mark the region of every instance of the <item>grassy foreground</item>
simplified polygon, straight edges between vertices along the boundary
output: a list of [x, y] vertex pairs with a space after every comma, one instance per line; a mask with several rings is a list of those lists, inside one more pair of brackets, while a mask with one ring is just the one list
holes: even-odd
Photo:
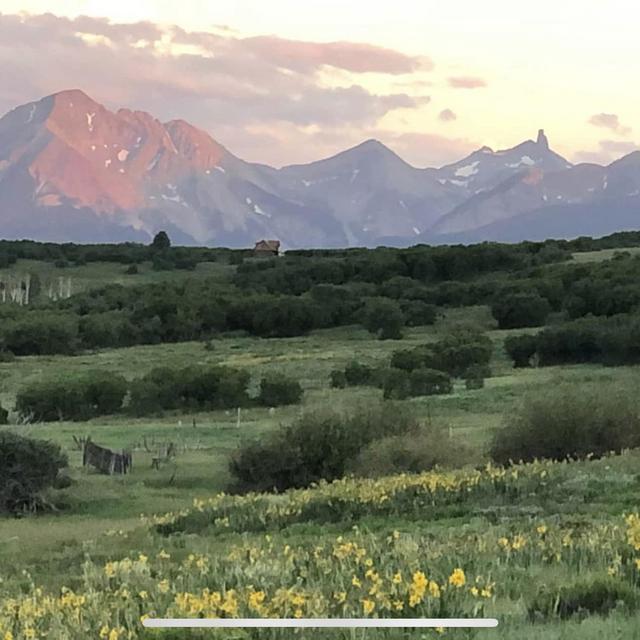
[[[640, 517], [635, 512], [640, 456], [630, 453], [619, 457], [580, 463], [536, 463], [505, 470], [493, 467], [366, 480], [344, 480], [275, 497], [261, 495], [198, 497], [188, 509], [145, 520], [134, 531], [111, 529], [82, 547], [82, 558], [70, 555], [66, 563], [78, 562], [77, 572], [54, 576], [45, 587], [27, 572], [15, 571], [1, 586], [0, 628], [5, 638], [54, 637], [77, 639], [89, 637], [118, 638], [156, 637], [159, 632], [143, 631], [139, 623], [145, 616], [288, 617], [450, 617], [497, 616], [502, 623], [498, 630], [478, 632], [448, 630], [445, 634], [458, 637], [537, 638], [620, 637], [637, 637], [640, 571]], [[281, 632], [224, 632], [205, 637], [286, 637]], [[396, 632], [368, 631], [363, 637], [403, 637]], [[337, 631], [325, 637], [361, 637]], [[186, 637], [165, 631], [160, 638]], [[300, 632], [299, 637], [317, 637], [316, 633]], [[413, 632], [406, 637], [418, 637], [425, 632]]]
[[[496, 616], [501, 627], [487, 632], [445, 631], [445, 637], [520, 639], [640, 638], [638, 587], [639, 532], [640, 454], [569, 464], [533, 464], [506, 472], [486, 466], [486, 447], [493, 431], [528, 393], [540, 394], [559, 383], [583, 384], [610, 381], [634, 394], [640, 386], [640, 371], [634, 367], [571, 366], [513, 370], [501, 347], [507, 331], [497, 331], [487, 308], [449, 309], [434, 327], [407, 330], [403, 341], [378, 341], [361, 328], [349, 327], [316, 332], [306, 337], [263, 340], [250, 337], [223, 337], [207, 348], [199, 342], [135, 347], [69, 356], [24, 357], [0, 365], [0, 403], [11, 408], [21, 386], [40, 379], [68, 378], [93, 369], [120, 372], [130, 379], [162, 365], [223, 364], [250, 370], [254, 386], [265, 372], [281, 371], [300, 380], [305, 390], [304, 405], [269, 410], [260, 408], [137, 419], [119, 415], [83, 423], [65, 422], [7, 427], [32, 436], [56, 441], [70, 454], [72, 485], [56, 494], [59, 511], [24, 519], [0, 518], [0, 640], [28, 638], [238, 638], [261, 637], [358, 638], [439, 637], [440, 631], [252, 633], [240, 631], [202, 634], [143, 631], [140, 620], [144, 615], [313, 616]], [[238, 498], [219, 495], [228, 482], [227, 457], [243, 440], [260, 436], [295, 418], [302, 410], [347, 409], [379, 399], [381, 391], [370, 388], [330, 389], [329, 372], [355, 359], [374, 366], [387, 361], [392, 351], [431, 341], [460, 322], [483, 328], [495, 343], [492, 371], [484, 389], [467, 391], [459, 381], [451, 395], [407, 400], [419, 418], [447, 426], [449, 436], [470, 446], [477, 468], [367, 481], [347, 480], [277, 497], [260, 495]], [[89, 436], [101, 445], [134, 450], [133, 474], [123, 477], [104, 477], [83, 469], [72, 436]], [[79, 291], [95, 281], [146, 282], [161, 277], [145, 266], [139, 275], [125, 275], [121, 266], [95, 267], [74, 267]], [[158, 470], [150, 469], [153, 453], [167, 441], [178, 444], [178, 458]]]

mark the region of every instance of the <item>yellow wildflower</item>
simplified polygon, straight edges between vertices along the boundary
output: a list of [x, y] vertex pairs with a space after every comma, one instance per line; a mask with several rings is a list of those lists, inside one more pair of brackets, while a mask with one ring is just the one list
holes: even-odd
[[375, 602], [369, 599], [363, 599], [362, 602], [363, 610], [365, 615], [370, 615], [368, 614], [372, 613], [375, 608]]
[[463, 587], [466, 582], [466, 577], [464, 571], [460, 568], [453, 569], [454, 570], [449, 578], [449, 584], [457, 588]]

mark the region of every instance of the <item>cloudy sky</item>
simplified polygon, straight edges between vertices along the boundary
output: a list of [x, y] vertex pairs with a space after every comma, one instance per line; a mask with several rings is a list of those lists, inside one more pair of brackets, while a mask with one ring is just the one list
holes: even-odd
[[112, 109], [122, 106], [147, 110], [163, 120], [180, 116], [209, 131], [212, 136], [243, 158], [277, 165], [318, 159], [369, 138], [377, 137], [417, 167], [446, 164], [483, 144], [502, 149], [534, 136], [544, 127], [553, 147], [573, 161], [609, 161], [637, 148], [640, 136], [640, 43], [636, 34], [640, 10], [627, 0], [538, 0], [534, 4], [507, 0], [460, 0], [450, 4], [432, 0], [359, 1], [315, 0], [109, 0], [0, 0], [0, 112], [65, 88], [80, 88]]

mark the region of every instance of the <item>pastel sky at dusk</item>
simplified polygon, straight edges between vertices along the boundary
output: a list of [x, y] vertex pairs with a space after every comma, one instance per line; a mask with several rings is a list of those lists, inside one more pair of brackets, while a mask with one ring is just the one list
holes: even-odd
[[533, 136], [543, 127], [554, 149], [573, 161], [608, 162], [635, 149], [640, 141], [640, 43], [637, 35], [640, 9], [626, 0], [538, 0], [534, 3], [492, 0], [362, 2], [259, 0], [135, 0], [0, 0], [0, 112], [65, 88], [80, 88], [111, 108], [123, 106], [147, 110], [162, 119], [181, 117], [207, 130], [212, 136], [242, 158], [278, 165], [319, 159], [369, 138], [378, 138], [415, 166], [443, 165], [484, 144], [503, 149]]

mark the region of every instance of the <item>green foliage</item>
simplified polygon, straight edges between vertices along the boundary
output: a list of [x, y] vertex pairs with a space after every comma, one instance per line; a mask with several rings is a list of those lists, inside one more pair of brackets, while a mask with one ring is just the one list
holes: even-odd
[[453, 387], [453, 383], [451, 377], [447, 373], [433, 369], [423, 368], [412, 370], [409, 376], [410, 392], [411, 396], [419, 396], [438, 395], [451, 393]]
[[0, 513], [10, 513], [15, 514], [26, 511], [35, 511], [42, 503], [42, 492], [56, 484], [59, 473], [69, 463], [59, 446], [50, 442], [28, 438], [8, 431], [0, 431]]
[[12, 351], [0, 349], [0, 363], [9, 363], [14, 362], [16, 358], [14, 353]]
[[9, 414], [8, 410], [4, 408], [0, 404], [0, 425], [4, 425], [8, 424], [8, 420]]
[[382, 376], [382, 380], [383, 398], [390, 400], [403, 400], [411, 397], [411, 384], [410, 373], [401, 369], [390, 368], [385, 370]]
[[491, 377], [491, 368], [486, 364], [476, 364], [470, 366], [465, 372], [463, 377], [464, 377], [466, 389], [471, 390], [484, 388], [485, 379]]
[[454, 377], [462, 376], [472, 365], [488, 365], [492, 356], [493, 346], [490, 339], [478, 331], [463, 328], [452, 332], [433, 344], [424, 345], [410, 350], [400, 350], [393, 353], [390, 362], [391, 366], [407, 371], [411, 371], [420, 368], [434, 369], [445, 372]]
[[349, 465], [349, 471], [355, 475], [372, 478], [403, 473], [418, 473], [438, 467], [461, 467], [470, 459], [469, 451], [460, 443], [449, 438], [445, 429], [434, 425], [426, 425], [400, 435], [393, 435], [374, 441], [367, 445]]
[[400, 303], [401, 310], [404, 316], [406, 325], [412, 327], [433, 325], [436, 321], [438, 316], [438, 307], [432, 304], [429, 304], [421, 300], [406, 300], [402, 299]]
[[272, 407], [296, 404], [300, 402], [303, 394], [303, 390], [299, 382], [281, 373], [272, 373], [267, 376], [262, 378], [260, 382], [260, 390], [258, 398], [258, 402], [263, 406]]
[[179, 410], [188, 411], [235, 408], [248, 406], [250, 402], [247, 390], [250, 376], [248, 372], [226, 367], [193, 366], [182, 368], [170, 368], [166, 367], [156, 368], [131, 384], [129, 411], [138, 416], [158, 414], [166, 410]]
[[352, 413], [319, 412], [307, 413], [290, 425], [282, 427], [262, 440], [248, 443], [240, 447], [231, 458], [230, 471], [235, 480], [233, 489], [239, 491], [282, 491], [294, 487], [304, 487], [321, 480], [332, 480], [343, 476], [349, 462], [370, 442], [394, 433], [400, 434], [415, 428], [416, 423], [412, 416], [391, 404], [385, 403], [381, 406], [356, 408]]
[[154, 237], [151, 246], [152, 250], [158, 252], [166, 251], [171, 247], [171, 243], [168, 234], [164, 231], [159, 231]]
[[338, 388], [342, 389], [347, 387], [347, 381], [346, 376], [344, 370], [339, 369], [335, 369], [330, 372], [330, 384], [332, 388]]
[[621, 609], [628, 613], [635, 612], [640, 604], [640, 594], [637, 589], [626, 583], [610, 577], [597, 577], [589, 579], [585, 579], [554, 589], [546, 587], [538, 592], [528, 607], [529, 618], [534, 622], [541, 617], [545, 619], [554, 618], [566, 619], [575, 616], [599, 615], [604, 616], [609, 614], [615, 609]]
[[346, 383], [348, 386], [371, 385], [374, 375], [374, 370], [370, 367], [354, 360], [346, 365], [344, 372]]
[[97, 416], [117, 413], [122, 407], [128, 388], [126, 380], [120, 375], [98, 371], [92, 371], [80, 378], [64, 380], [56, 379], [32, 384], [19, 391], [16, 398], [16, 410], [21, 418], [32, 421], [41, 421], [70, 420], [83, 421]]
[[384, 340], [389, 339], [397, 340], [402, 338], [402, 328], [405, 323], [405, 319], [400, 307], [397, 303], [391, 300], [382, 298], [368, 300], [363, 311], [363, 325], [370, 333], [378, 335], [379, 338]]
[[35, 355], [61, 353], [66, 354], [73, 353], [76, 348], [78, 337], [78, 321], [75, 317], [60, 313], [39, 310], [37, 311], [30, 311], [21, 316], [6, 322], [0, 329], [0, 349], [12, 351], [16, 355]]
[[493, 315], [501, 329], [508, 329], [538, 326], [544, 324], [551, 310], [551, 306], [547, 300], [536, 293], [516, 293], [509, 295], [503, 295], [493, 302], [491, 309]]
[[526, 398], [520, 410], [505, 416], [504, 425], [495, 435], [491, 447], [491, 457], [500, 464], [544, 458], [558, 460], [569, 458], [584, 458], [591, 455], [596, 456], [640, 446], [640, 401], [636, 395], [613, 384], [603, 385], [584, 384], [579, 387], [560, 385], [548, 390], [542, 395], [531, 395]]
[[531, 366], [531, 361], [537, 350], [538, 340], [536, 335], [526, 334], [509, 336], [505, 340], [504, 344], [506, 352], [513, 361], [515, 368], [525, 368]]

